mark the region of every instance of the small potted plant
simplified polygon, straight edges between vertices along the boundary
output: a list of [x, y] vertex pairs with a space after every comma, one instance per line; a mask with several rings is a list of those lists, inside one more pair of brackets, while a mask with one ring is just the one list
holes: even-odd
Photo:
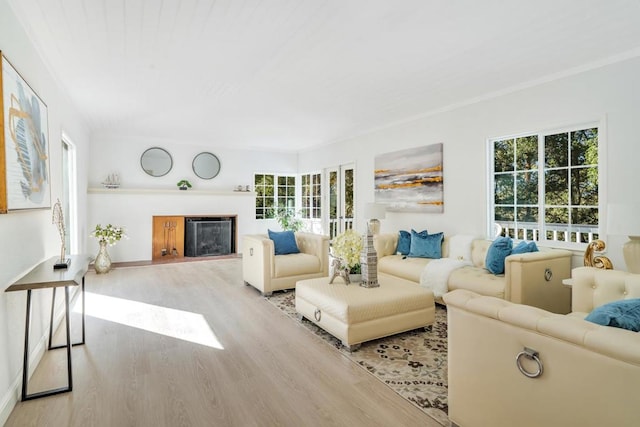
[[177, 184], [180, 190], [187, 190], [188, 188], [192, 188], [192, 184], [187, 180], [185, 179], [181, 179]]

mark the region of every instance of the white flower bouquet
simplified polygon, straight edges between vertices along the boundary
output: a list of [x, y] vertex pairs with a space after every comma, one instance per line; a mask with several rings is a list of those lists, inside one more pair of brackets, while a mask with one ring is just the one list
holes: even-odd
[[101, 224], [97, 224], [95, 228], [90, 235], [93, 237], [97, 238], [99, 242], [106, 242], [110, 246], [116, 245], [114, 244], [123, 238], [127, 238], [123, 227], [119, 226], [114, 226], [109, 223], [106, 227], [102, 227]]
[[350, 273], [355, 274], [360, 273], [360, 254], [363, 247], [362, 236], [352, 229], [349, 229], [334, 238], [332, 242], [332, 255], [335, 257], [340, 259], [343, 267], [349, 269]]

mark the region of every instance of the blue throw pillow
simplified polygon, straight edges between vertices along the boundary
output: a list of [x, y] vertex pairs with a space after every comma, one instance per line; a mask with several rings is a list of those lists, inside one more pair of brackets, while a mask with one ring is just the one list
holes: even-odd
[[415, 230], [412, 230], [411, 235], [411, 240], [410, 251], [407, 257], [419, 257], [424, 258], [439, 259], [442, 257], [441, 252], [442, 248], [443, 232], [427, 235], [426, 236], [420, 233], [415, 232]]
[[[408, 255], [410, 251], [411, 239], [411, 233], [404, 230], [399, 230], [398, 242], [396, 252], [402, 255]], [[428, 235], [427, 230], [424, 230], [418, 233], [420, 236], [425, 237]], [[413, 228], [412, 231], [416, 231]]]
[[493, 274], [503, 274], [505, 269], [505, 258], [511, 254], [513, 243], [511, 237], [498, 237], [492, 243], [487, 252], [485, 263], [486, 268]]
[[403, 230], [399, 230], [398, 241], [396, 252], [402, 255], [408, 255], [410, 250], [411, 236], [410, 232]]
[[511, 254], [520, 254], [532, 252], [537, 252], [539, 251], [535, 242], [534, 241], [530, 242], [522, 241], [512, 250]]
[[289, 230], [290, 231], [275, 232], [268, 229], [268, 234], [270, 239], [274, 242], [275, 255], [282, 255], [300, 253], [299, 249], [296, 242], [294, 232]]
[[640, 298], [615, 301], [596, 308], [586, 316], [585, 320], [601, 325], [621, 328], [637, 332], [640, 332]]

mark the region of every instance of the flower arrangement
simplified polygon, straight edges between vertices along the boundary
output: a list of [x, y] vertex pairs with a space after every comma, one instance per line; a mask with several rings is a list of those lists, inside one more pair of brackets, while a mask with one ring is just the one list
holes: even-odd
[[350, 273], [355, 274], [360, 273], [360, 256], [363, 246], [362, 237], [354, 229], [349, 229], [334, 238], [332, 244], [332, 255], [340, 259], [344, 268], [348, 268]]
[[127, 238], [123, 227], [119, 226], [114, 226], [109, 223], [106, 227], [102, 227], [101, 224], [97, 224], [94, 230], [91, 232], [91, 236], [97, 238], [100, 243], [105, 242], [111, 246], [115, 245], [115, 243], [123, 238]]

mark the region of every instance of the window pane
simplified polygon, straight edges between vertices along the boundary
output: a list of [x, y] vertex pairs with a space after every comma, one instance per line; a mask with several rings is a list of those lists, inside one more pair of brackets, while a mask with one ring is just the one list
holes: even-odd
[[538, 172], [523, 172], [516, 174], [516, 204], [538, 204]]
[[295, 176], [288, 176], [286, 180], [287, 184], [287, 185], [291, 186], [295, 186]]
[[516, 170], [528, 170], [537, 169], [538, 157], [538, 140], [537, 136], [520, 137], [516, 139]]
[[569, 212], [568, 208], [547, 208], [545, 211], [545, 221], [548, 230], [565, 230], [569, 220]]
[[574, 225], [593, 226], [598, 226], [598, 208], [572, 208], [572, 222]]
[[506, 172], [514, 170], [513, 164], [514, 164], [514, 139], [507, 139], [509, 140], [495, 141], [494, 144], [494, 172]]
[[514, 214], [514, 208], [512, 207], [496, 207], [495, 210], [495, 215], [494, 220], [497, 222], [514, 222], [515, 215]]
[[266, 186], [264, 189], [264, 193], [265, 197], [273, 198], [273, 197], [275, 194], [275, 190], [273, 186]]
[[274, 175], [264, 175], [264, 185], [269, 186], [273, 186], [274, 184]]
[[516, 210], [517, 215], [517, 219], [519, 223], [525, 222], [526, 223], [538, 223], [538, 207], [517, 207]]
[[495, 176], [495, 199], [494, 197], [495, 204], [514, 204], [514, 178], [512, 174], [500, 174]]
[[598, 136], [597, 128], [594, 128], [571, 132], [571, 166], [588, 165], [597, 165], [598, 161]]
[[558, 169], [560, 170], [545, 171], [546, 180], [545, 178], [545, 205], [567, 205], [569, 202], [569, 192], [568, 169]]
[[568, 166], [568, 133], [561, 133], [563, 134], [549, 135], [545, 136], [545, 166], [551, 168]]
[[571, 201], [573, 205], [585, 205], [598, 206], [598, 186], [597, 167], [591, 167], [587, 168], [572, 169], [571, 174]]
[[255, 187], [256, 186], [262, 186], [264, 183], [264, 175], [260, 175], [256, 174], [254, 178]]

